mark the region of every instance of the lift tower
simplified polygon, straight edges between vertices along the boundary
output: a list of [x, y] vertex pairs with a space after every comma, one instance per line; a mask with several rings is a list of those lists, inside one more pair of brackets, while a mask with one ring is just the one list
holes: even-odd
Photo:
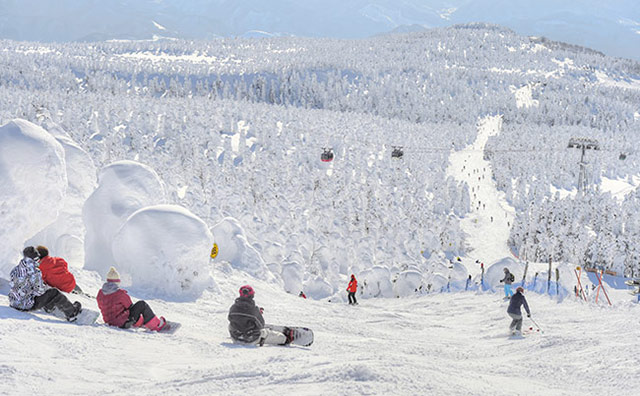
[[581, 158], [579, 163], [580, 167], [579, 177], [578, 184], [578, 194], [584, 194], [587, 189], [587, 185], [588, 183], [587, 178], [586, 167], [587, 163], [585, 160], [585, 154], [586, 150], [600, 150], [599, 144], [597, 140], [586, 138], [571, 138], [568, 144], [568, 148], [572, 148], [581, 149]]

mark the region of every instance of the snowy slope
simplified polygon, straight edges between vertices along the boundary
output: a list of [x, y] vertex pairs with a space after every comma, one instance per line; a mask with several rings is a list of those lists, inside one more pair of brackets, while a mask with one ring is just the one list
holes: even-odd
[[[226, 394], [373, 395], [404, 394], [458, 395], [479, 394], [506, 395], [614, 395], [632, 394], [640, 384], [637, 372], [640, 358], [634, 351], [640, 347], [637, 335], [639, 306], [621, 302], [611, 310], [570, 300], [560, 304], [547, 296], [528, 295], [533, 316], [544, 332], [515, 339], [507, 335], [506, 303], [498, 295], [467, 293], [430, 295], [421, 298], [367, 300], [356, 306], [299, 299], [253, 279], [258, 304], [264, 307], [267, 322], [303, 325], [314, 328], [315, 342], [310, 348], [273, 346], [260, 348], [234, 345], [228, 337], [226, 315], [238, 287], [248, 279], [238, 272], [224, 277], [216, 273], [223, 291], [221, 295], [206, 294], [194, 303], [166, 303], [159, 300], [148, 301], [156, 312], [184, 324], [176, 335], [167, 335], [115, 329], [102, 325], [80, 327], [37, 313], [21, 313], [8, 307], [6, 296], [0, 295], [0, 338], [3, 352], [0, 358], [0, 395], [34, 394], [47, 395], [122, 394], [152, 395], [168, 392], [198, 395]], [[95, 302], [83, 301], [88, 306], [95, 307]], [[534, 325], [525, 319], [525, 327]]]

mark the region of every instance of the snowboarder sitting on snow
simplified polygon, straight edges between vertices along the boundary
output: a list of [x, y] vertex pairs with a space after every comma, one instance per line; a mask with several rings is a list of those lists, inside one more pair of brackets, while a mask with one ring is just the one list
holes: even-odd
[[515, 278], [513, 274], [509, 272], [509, 269], [505, 267], [504, 269], [505, 277], [499, 282], [504, 282], [504, 285], [505, 299], [510, 297], [513, 296], [513, 292], [511, 288], [511, 284], [515, 281]]
[[157, 317], [146, 302], [141, 300], [133, 304], [126, 290], [119, 288], [120, 282], [120, 278], [119, 274], [115, 268], [111, 267], [107, 275], [107, 282], [104, 283], [96, 298], [105, 323], [120, 328], [140, 327], [144, 326], [150, 330], [159, 331], [163, 329], [166, 324], [165, 317]]
[[63, 258], [49, 256], [49, 250], [44, 246], [41, 245], [36, 247], [40, 260], [39, 268], [42, 274], [43, 281], [50, 286], [58, 289], [63, 292], [81, 294], [82, 290], [77, 286], [75, 278], [68, 270], [68, 264]]
[[234, 341], [251, 344], [266, 344], [287, 345], [293, 340], [293, 333], [290, 329], [286, 328], [284, 333], [264, 328], [265, 322], [262, 313], [263, 309], [256, 306], [254, 300], [255, 291], [250, 285], [246, 285], [239, 288], [239, 296], [231, 307], [228, 315], [230, 335]]
[[517, 287], [515, 295], [511, 297], [509, 306], [507, 312], [512, 319], [510, 326], [510, 330], [514, 333], [512, 334], [521, 333], [521, 331], [523, 320], [522, 316], [521, 307], [523, 304], [527, 313], [527, 317], [531, 316], [530, 310], [526, 299], [523, 294], [525, 290], [521, 287]]
[[51, 312], [56, 308], [63, 312], [68, 321], [75, 321], [82, 308], [79, 302], [71, 303], [58, 289], [54, 288], [48, 289], [44, 284], [41, 272], [37, 266], [38, 253], [33, 246], [28, 246], [23, 251], [23, 258], [15, 268], [10, 272], [11, 284], [11, 289], [8, 295], [11, 307], [24, 311], [33, 311], [43, 308], [47, 312]]
[[352, 274], [351, 277], [350, 281], [347, 288], [349, 304], [353, 305], [357, 304], [357, 301], [355, 296], [357, 289], [357, 281], [354, 274]]

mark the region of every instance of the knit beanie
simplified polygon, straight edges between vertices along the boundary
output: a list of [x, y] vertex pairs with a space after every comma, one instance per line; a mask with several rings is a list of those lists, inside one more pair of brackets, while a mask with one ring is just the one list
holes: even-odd
[[121, 283], [120, 282], [120, 276], [116, 269], [112, 266], [109, 271], [107, 275], [107, 282]]

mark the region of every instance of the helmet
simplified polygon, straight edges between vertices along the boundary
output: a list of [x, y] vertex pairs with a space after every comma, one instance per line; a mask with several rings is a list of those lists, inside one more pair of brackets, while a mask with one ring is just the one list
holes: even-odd
[[505, 272], [509, 272], [508, 268], [506, 267], [502, 270]]
[[523, 287], [520, 286], [516, 288], [516, 292], [518, 292], [523, 293], [524, 291]]
[[253, 298], [255, 293], [253, 288], [249, 285], [243, 285], [245, 286], [241, 286], [239, 290], [240, 297]]

